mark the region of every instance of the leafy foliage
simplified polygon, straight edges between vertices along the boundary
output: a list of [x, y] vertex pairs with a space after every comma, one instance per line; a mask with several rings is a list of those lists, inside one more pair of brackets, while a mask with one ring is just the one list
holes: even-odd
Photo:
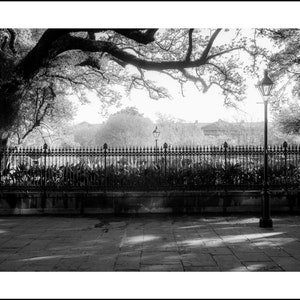
[[[9, 105], [15, 108], [17, 113], [21, 108], [20, 95], [29, 91], [38, 84], [47, 83], [55, 89], [63, 91], [67, 94], [78, 95], [82, 101], [86, 101], [86, 90], [95, 91], [98, 95], [103, 105], [103, 114], [108, 106], [115, 105], [120, 102], [122, 92], [129, 92], [134, 88], [147, 90], [151, 98], [156, 99], [169, 96], [167, 89], [148, 76], [148, 71], [161, 72], [179, 82], [182, 87], [189, 81], [193, 82], [199, 90], [205, 92], [212, 86], [218, 86], [223, 93], [227, 104], [242, 100], [245, 86], [238, 58], [234, 53], [241, 50], [245, 47], [245, 41], [240, 35], [240, 30], [232, 30], [233, 41], [218, 39], [219, 35], [228, 34], [228, 30], [193, 29], [64, 29], [1, 29], [0, 34], [1, 51], [0, 60], [1, 65], [0, 84], [1, 96], [0, 107], [0, 113]], [[3, 122], [0, 126], [1, 130], [7, 130], [20, 115], [15, 114], [7, 114], [12, 118], [0, 118]], [[132, 74], [128, 73], [127, 68], [129, 64], [137, 70]]]
[[[234, 106], [245, 97], [247, 75], [257, 77], [261, 72], [262, 66], [268, 66], [276, 84], [275, 94], [272, 101], [274, 108], [279, 107], [285, 99], [284, 94], [289, 87], [296, 97], [299, 92], [299, 29], [201, 29], [197, 28], [183, 29], [167, 28], [169, 29], [0, 29], [0, 138], [18, 123], [23, 123], [22, 116], [25, 101], [32, 105], [31, 99], [22, 97], [41, 87], [62, 92], [66, 95], [77, 95], [83, 102], [87, 101], [87, 91], [93, 91], [98, 95], [102, 105], [102, 113], [107, 115], [107, 107], [120, 104], [124, 92], [130, 93], [132, 89], [145, 89], [151, 98], [156, 100], [170, 96], [166, 88], [151, 74], [158, 72], [178, 82], [183, 94], [190, 83], [194, 84], [200, 92], [206, 92], [212, 87], [216, 87], [224, 94], [224, 104]], [[246, 54], [252, 59], [244, 63]]]
[[96, 135], [95, 141], [98, 146], [102, 146], [104, 143], [108, 143], [112, 147], [130, 146], [149, 145], [153, 144], [153, 139], [152, 132], [154, 128], [154, 125], [150, 119], [145, 117], [141, 114], [133, 107], [129, 107], [110, 116], [106, 122], [103, 125]]
[[300, 132], [300, 105], [298, 102], [294, 101], [294, 102], [289, 103], [289, 105], [282, 108], [279, 111], [275, 112], [275, 121], [280, 130], [284, 133], [291, 134], [299, 134]]

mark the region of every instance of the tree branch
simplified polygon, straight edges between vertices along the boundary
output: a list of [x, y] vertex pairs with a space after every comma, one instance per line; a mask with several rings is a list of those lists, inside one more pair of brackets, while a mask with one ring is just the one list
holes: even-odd
[[95, 32], [91, 31], [88, 31], [88, 38], [92, 40], [96, 40], [96, 36]]
[[1, 46], [0, 47], [1, 51], [4, 51], [6, 45], [8, 40], [8, 36], [6, 34], [3, 38], [3, 41], [1, 41]]
[[132, 81], [130, 85], [129, 90], [131, 90], [133, 86], [138, 87], [144, 88], [148, 91], [149, 97], [155, 100], [159, 100], [157, 99], [162, 98], [168, 97], [169, 99], [170, 97], [166, 89], [162, 87], [157, 87], [151, 80], [147, 80], [145, 77], [143, 70], [138, 68], [138, 70], [141, 76], [139, 77], [136, 76], [132, 77]]
[[182, 38], [185, 34], [181, 34], [181, 35], [178, 33], [174, 35], [171, 39], [171, 41], [170, 41], [168, 46], [166, 47], [159, 42], [157, 40], [155, 43], [160, 49], [166, 52], [169, 52], [171, 48], [174, 44], [175, 40], [178, 40]]
[[93, 52], [105, 52], [122, 61], [125, 63], [131, 64], [139, 68], [146, 70], [159, 71], [169, 69], [175, 69], [179, 70], [183, 68], [192, 68], [200, 66], [206, 64], [206, 57], [201, 56], [201, 58], [193, 61], [152, 61], [144, 59], [139, 58], [134, 55], [120, 49], [110, 42], [104, 41], [93, 41], [71, 36], [63, 37], [63, 41], [60, 42], [60, 50], [57, 46], [54, 56], [69, 50], [79, 50]]
[[96, 69], [100, 70], [101, 69], [100, 66], [99, 60], [98, 60], [93, 57], [91, 57], [89, 56], [88, 58], [81, 62], [82, 63], [77, 64], [77, 66], [89, 66]]
[[192, 50], [192, 34], [194, 29], [189, 29], [188, 35], [189, 39], [189, 44], [186, 56], [186, 60], [185, 58], [186, 61], [190, 61]]
[[208, 43], [201, 56], [200, 60], [202, 60], [206, 61], [207, 59], [207, 57], [212, 46], [218, 34], [219, 34], [221, 30], [220, 28], [216, 30], [215, 31], [212, 35]]
[[15, 30], [10, 28], [7, 29], [7, 30], [9, 33], [10, 34], [9, 47], [13, 54], [16, 54], [15, 46], [16, 34]]
[[145, 57], [145, 55], [138, 50], [133, 47], [127, 46], [128, 47], [123, 47], [122, 50], [131, 50], [135, 52], [136, 54], [140, 56]]
[[209, 88], [205, 81], [199, 76], [197, 77], [190, 74], [185, 70], [183, 68], [181, 71], [184, 76], [188, 79], [195, 83], [198, 82], [202, 83], [203, 89], [204, 94], [208, 89]]
[[[182, 60], [173, 60], [159, 61], [149, 60], [139, 57], [135, 54], [129, 53], [123, 49], [119, 48], [115, 43], [108, 41], [88, 39], [66, 34], [77, 30], [66, 29], [61, 30], [47, 30], [42, 37], [39, 42], [29, 54], [22, 62], [25, 74], [28, 78], [38, 71], [41, 66], [45, 65], [54, 58], [63, 53], [70, 50], [80, 50], [86, 52], [99, 52], [108, 54], [117, 62], [122, 65], [131, 64], [139, 69], [155, 71], [170, 70], [179, 70], [187, 78], [195, 82], [200, 82], [206, 92], [209, 87], [201, 77], [195, 77], [185, 71], [185, 69], [198, 67], [207, 64], [211, 59], [229, 52], [243, 48], [239, 47], [228, 49], [208, 56], [215, 40], [221, 29], [218, 29], [214, 31], [199, 59], [191, 61], [192, 43], [192, 37], [193, 29], [189, 29], [189, 45], [186, 58]], [[129, 38], [145, 43], [152, 41], [156, 30], [147, 30], [142, 32], [141, 30], [121, 30], [115, 30], [115, 31]], [[89, 61], [85, 61], [83, 65], [96, 66]], [[91, 29], [87, 32], [103, 31], [103, 29]], [[79, 31], [84, 31], [84, 29], [80, 29]], [[71, 79], [63, 78], [69, 80]]]
[[241, 46], [239, 47], [232, 48], [219, 52], [214, 54], [207, 57], [207, 60], [210, 60], [215, 57], [220, 56], [224, 54], [229, 53], [229, 52], [241, 49], [245, 49], [245, 47]]
[[146, 29], [148, 30], [142, 29], [111, 29], [114, 31], [120, 34], [137, 42], [145, 45], [150, 43], [154, 41], [155, 40], [154, 36], [158, 29]]
[[[37, 44], [19, 64], [19, 72], [23, 73], [25, 78], [30, 78], [47, 60], [50, 56], [50, 51], [56, 52], [55, 46], [53, 44], [63, 37], [73, 32], [88, 32], [90, 36], [93, 33], [106, 31], [111, 30], [117, 33], [133, 40], [140, 43], [145, 44], [151, 43], [154, 39], [154, 35], [158, 29], [150, 29], [141, 31], [141, 29], [136, 29], [132, 30], [128, 29], [47, 29], [44, 33]], [[89, 41], [98, 42], [93, 40], [87, 40], [85, 41]]]

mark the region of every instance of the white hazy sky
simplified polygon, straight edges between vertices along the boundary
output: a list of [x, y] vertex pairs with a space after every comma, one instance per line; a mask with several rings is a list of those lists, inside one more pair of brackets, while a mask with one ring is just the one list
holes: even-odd
[[[238, 104], [238, 110], [234, 108], [224, 106], [224, 98], [218, 89], [212, 89], [204, 94], [198, 91], [192, 86], [183, 98], [179, 92], [172, 94], [173, 98], [156, 100], [150, 99], [145, 92], [136, 91], [132, 92], [130, 96], [122, 99], [122, 107], [118, 109], [128, 106], [135, 106], [144, 116], [148, 117], [155, 122], [158, 113], [166, 114], [190, 122], [198, 121], [199, 122], [213, 122], [222, 119], [228, 121], [263, 121], [263, 109], [262, 105], [257, 103], [262, 101], [261, 97], [253, 82], [248, 88], [246, 100]], [[101, 116], [100, 100], [95, 95], [91, 93], [89, 98], [90, 104], [80, 105], [78, 101], [74, 100], [78, 108], [74, 123], [77, 123], [85, 121], [91, 123], [100, 123], [106, 119]], [[174, 91], [180, 87], [175, 81], [172, 85], [168, 82], [166, 86], [169, 90]], [[111, 112], [116, 111], [113, 108]]]

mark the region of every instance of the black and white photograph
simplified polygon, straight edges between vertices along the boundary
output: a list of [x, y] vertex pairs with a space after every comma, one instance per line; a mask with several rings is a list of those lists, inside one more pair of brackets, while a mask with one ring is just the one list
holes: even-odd
[[12, 11], [0, 24], [0, 276], [10, 283], [4, 284], [6, 297], [25, 297], [24, 290], [40, 287], [29, 295], [33, 297], [134, 298], [176, 297], [219, 298], [252, 298], [293, 297], [300, 265], [300, 42], [299, 3], [267, 2], [125, 2], [3, 2], [0, 6], [2, 12]]

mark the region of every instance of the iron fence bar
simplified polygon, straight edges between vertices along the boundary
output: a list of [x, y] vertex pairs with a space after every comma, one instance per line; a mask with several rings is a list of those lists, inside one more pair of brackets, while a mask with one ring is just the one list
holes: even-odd
[[107, 150], [108, 146], [107, 143], [104, 143], [103, 147], [104, 153], [104, 191], [108, 190], [107, 189], [107, 160], [106, 162], [107, 158]]
[[167, 177], [167, 150], [168, 146], [166, 142], [165, 142], [163, 146], [164, 148], [164, 172], [165, 180], [165, 184], [166, 186], [168, 182]]
[[288, 146], [286, 141], [285, 140], [282, 146], [283, 146], [284, 163], [284, 184], [285, 190], [287, 193], [288, 188], [286, 187], [288, 187], [287, 170], [287, 146]]
[[228, 185], [227, 180], [227, 153], [228, 143], [225, 141], [223, 145], [224, 149], [223, 147], [224, 151], [224, 168], [223, 181], [225, 184], [225, 192], [227, 189], [227, 183]]
[[42, 209], [44, 209], [46, 205], [46, 191], [47, 179], [46, 175], [47, 167], [47, 151], [48, 145], [45, 143], [43, 146], [43, 157], [44, 159], [43, 174], [42, 188], [43, 192], [42, 201], [41, 205]]
[[2, 158], [4, 155], [4, 147], [0, 147], [0, 188], [2, 185], [2, 170], [3, 168], [2, 163]]

